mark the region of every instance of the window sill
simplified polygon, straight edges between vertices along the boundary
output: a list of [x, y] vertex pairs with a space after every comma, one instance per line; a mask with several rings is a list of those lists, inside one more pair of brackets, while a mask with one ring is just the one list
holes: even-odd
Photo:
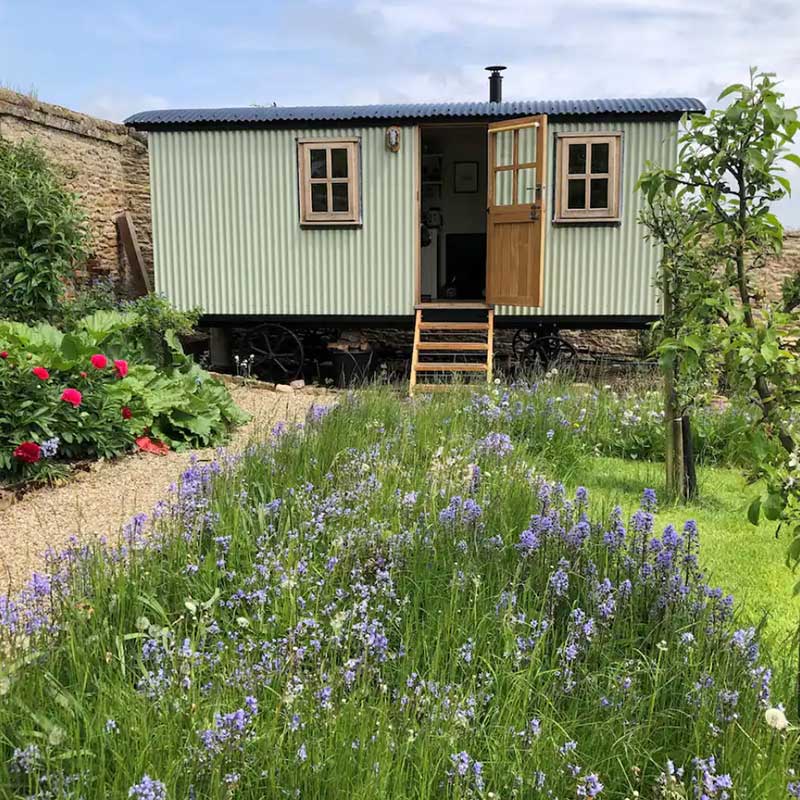
[[363, 222], [359, 220], [353, 221], [334, 221], [328, 220], [326, 221], [301, 221], [299, 224], [301, 229], [351, 229], [359, 229], [363, 227]]
[[554, 218], [552, 221], [553, 225], [562, 226], [591, 226], [595, 225], [604, 226], [620, 226], [622, 219], [621, 217], [586, 217], [584, 218]]

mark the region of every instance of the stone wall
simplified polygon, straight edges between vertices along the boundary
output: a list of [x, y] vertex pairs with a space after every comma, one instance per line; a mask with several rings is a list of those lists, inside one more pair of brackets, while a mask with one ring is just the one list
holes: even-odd
[[92, 241], [92, 255], [88, 267], [90, 275], [106, 275], [118, 277], [126, 287], [137, 285], [139, 281], [131, 273], [118, 239], [115, 218], [120, 211], [127, 210], [132, 216], [147, 268], [152, 273], [152, 255], [148, 157], [146, 138], [122, 125], [99, 119], [0, 88], [0, 136], [12, 142], [35, 137], [54, 162], [64, 169], [67, 185], [80, 196], [82, 206], [88, 217]]
[[770, 300], [778, 300], [781, 295], [781, 287], [785, 278], [800, 272], [800, 230], [789, 230], [784, 233], [783, 249], [780, 256], [769, 260], [763, 268], [759, 270], [756, 279], [757, 288]]

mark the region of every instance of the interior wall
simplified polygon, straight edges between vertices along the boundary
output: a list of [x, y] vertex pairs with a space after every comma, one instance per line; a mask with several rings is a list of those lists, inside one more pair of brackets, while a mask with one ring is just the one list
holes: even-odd
[[[446, 236], [456, 234], [486, 234], [487, 166], [487, 126], [468, 126], [438, 127], [431, 126], [422, 129], [422, 153], [442, 153], [442, 172], [441, 195], [438, 205], [441, 209], [443, 218], [442, 234], [445, 238], [441, 245], [441, 272], [447, 275], [446, 246]], [[477, 191], [468, 193], [455, 191], [455, 162], [477, 162]], [[435, 202], [423, 203], [423, 211], [429, 206], [437, 206]]]
[[[443, 169], [442, 204], [445, 215], [445, 233], [486, 233], [486, 208], [487, 188], [486, 184], [487, 160], [487, 133], [485, 127], [479, 128], [464, 127], [446, 129], [442, 135]], [[455, 163], [461, 162], [478, 161], [478, 176], [477, 193], [456, 193], [454, 187]]]

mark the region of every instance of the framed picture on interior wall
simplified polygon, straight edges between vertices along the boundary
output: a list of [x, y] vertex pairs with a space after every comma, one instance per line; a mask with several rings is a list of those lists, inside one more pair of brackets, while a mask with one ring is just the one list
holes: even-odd
[[454, 193], [474, 193], [478, 191], [478, 161], [454, 162]]

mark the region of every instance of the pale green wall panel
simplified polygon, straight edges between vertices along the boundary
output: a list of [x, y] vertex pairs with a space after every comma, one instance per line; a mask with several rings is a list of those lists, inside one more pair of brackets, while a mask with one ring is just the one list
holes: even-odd
[[[183, 308], [199, 304], [207, 314], [306, 314], [395, 315], [411, 313], [414, 301], [414, 263], [418, 236], [415, 226], [414, 175], [417, 141], [415, 128], [403, 128], [401, 152], [392, 154], [384, 146], [384, 128], [308, 130], [216, 130], [181, 132], [157, 132], [150, 135], [153, 226], [157, 288]], [[296, 138], [334, 137], [359, 135], [361, 143], [363, 226], [357, 229], [301, 229], [298, 222]]]
[[[416, 129], [403, 127], [401, 152], [394, 154], [384, 148], [384, 127], [313, 130], [218, 130], [150, 133], [150, 147], [156, 287], [184, 309], [197, 304], [208, 314], [412, 315], [418, 234], [415, 228]], [[633, 187], [647, 160], [668, 164], [675, 161], [675, 121], [551, 123], [549, 132], [622, 131], [622, 222], [618, 225], [553, 225], [554, 140], [550, 135], [547, 183], [548, 208], [544, 274], [544, 304], [541, 309], [500, 307], [498, 314], [565, 316], [651, 315], [660, 313], [654, 283], [658, 253], [643, 237], [637, 219], [643, 201]], [[298, 219], [296, 138], [354, 136], [361, 137], [363, 225], [360, 229], [300, 229]]]
[[[498, 307], [497, 313], [506, 315], [589, 316], [628, 316], [655, 315], [660, 313], [656, 290], [654, 284], [658, 261], [658, 251], [643, 236], [643, 230], [637, 221], [644, 199], [634, 188], [647, 160], [667, 165], [675, 162], [677, 149], [676, 138], [677, 125], [675, 121], [658, 120], [641, 122], [618, 121], [554, 122], [549, 125], [547, 191], [548, 205], [544, 267], [544, 300], [542, 308]], [[622, 131], [621, 224], [556, 224], [552, 222], [554, 201], [555, 133], [593, 131]]]

